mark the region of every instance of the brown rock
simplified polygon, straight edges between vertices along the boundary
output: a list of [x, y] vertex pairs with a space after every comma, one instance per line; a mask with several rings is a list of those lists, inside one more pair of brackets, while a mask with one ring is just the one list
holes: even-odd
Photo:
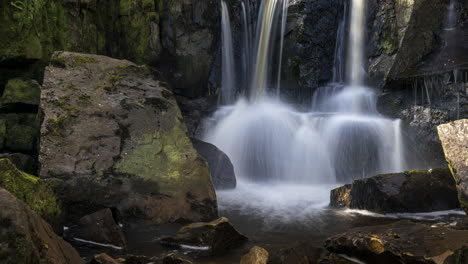
[[0, 187], [0, 258], [2, 264], [35, 264], [39, 263], [58, 264], [84, 264], [84, 262], [73, 247], [55, 234], [51, 226], [47, 223], [38, 215], [10, 193]]
[[244, 255], [241, 259], [240, 264], [266, 264], [268, 263], [269, 255], [268, 251], [266, 249], [256, 246], [255, 246], [250, 249], [248, 253]]
[[93, 261], [92, 259], [91, 264], [118, 264], [122, 263], [118, 261], [111, 257], [105, 253], [101, 253], [101, 254], [94, 256]]
[[445, 155], [450, 168], [457, 185], [458, 197], [462, 208], [468, 213], [468, 119], [464, 119], [438, 126], [437, 128], [440, 140], [441, 140]]
[[431, 227], [423, 224], [419, 224], [408, 221], [401, 221], [391, 224], [356, 228], [329, 238], [325, 243], [325, 247], [331, 252], [338, 254], [343, 254], [368, 263], [391, 264], [396, 263], [427, 264], [442, 263], [455, 252], [468, 246], [468, 231], [455, 230], [441, 227]]
[[194, 263], [190, 260], [184, 257], [178, 256], [178, 255], [174, 253], [169, 253], [171, 254], [166, 255], [163, 260], [163, 264], [192, 264]]

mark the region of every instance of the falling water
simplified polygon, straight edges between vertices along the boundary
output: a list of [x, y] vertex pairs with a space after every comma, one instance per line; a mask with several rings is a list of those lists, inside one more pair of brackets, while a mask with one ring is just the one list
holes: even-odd
[[[269, 98], [264, 92], [269, 82], [270, 64], [269, 55], [275, 41], [273, 29], [282, 27], [283, 20], [277, 19], [284, 10], [278, 0], [271, 0], [262, 2], [257, 28], [257, 44], [255, 69], [252, 84], [252, 95], [256, 100], [241, 99], [234, 105], [221, 107], [206, 123], [207, 130], [205, 140], [216, 145], [231, 158], [240, 183], [247, 182], [303, 184], [310, 186], [340, 182], [348, 182], [357, 178], [368, 177], [380, 173], [401, 171], [406, 168], [403, 158], [404, 152], [400, 121], [387, 119], [379, 114], [376, 107], [376, 96], [373, 90], [364, 86], [364, 17], [365, 9], [364, 0], [353, 0], [350, 9], [350, 34], [347, 52], [341, 49], [344, 41], [337, 40], [336, 54], [341, 58], [335, 58], [335, 81], [347, 79], [349, 83], [340, 83], [327, 86], [317, 90], [310, 112], [300, 112], [276, 99]], [[345, 53], [349, 54], [347, 60], [346, 75], [336, 68], [337, 63], [343, 65]], [[346, 25], [342, 22], [338, 29], [337, 38], [344, 38]], [[345, 11], [343, 22], [347, 20]], [[272, 76], [273, 81], [279, 76]]]
[[343, 14], [343, 17], [339, 24], [337, 32], [335, 49], [334, 58], [333, 74], [332, 83], [340, 83], [344, 82], [344, 77], [345, 71], [344, 66], [345, 64], [343, 60], [345, 52], [345, 40], [346, 32], [347, 10], [347, 3], [346, 0], [344, 4], [345, 6]]
[[222, 88], [220, 99], [220, 103], [224, 104], [233, 103], [235, 99], [235, 78], [233, 48], [232, 35], [230, 19], [229, 11], [226, 2], [223, 0], [221, 1], [222, 23], [222, 43], [223, 47], [222, 58]]

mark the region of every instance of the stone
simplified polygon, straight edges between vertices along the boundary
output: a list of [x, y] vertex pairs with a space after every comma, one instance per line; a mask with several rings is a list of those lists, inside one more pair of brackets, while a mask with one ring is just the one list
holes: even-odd
[[380, 213], [426, 212], [447, 210], [459, 208], [455, 183], [448, 169], [434, 169], [427, 171], [408, 171], [401, 173], [384, 174], [364, 179], [356, 180], [352, 183], [335, 189], [331, 191], [330, 206], [337, 208], [345, 207], [355, 209], [362, 209]]
[[40, 97], [40, 86], [37, 81], [33, 80], [11, 79], [6, 85], [1, 100], [1, 104], [2, 108], [8, 107], [8, 106], [16, 104], [22, 104], [38, 106]]
[[174, 253], [170, 253], [163, 258], [163, 264], [193, 264], [193, 262], [185, 257], [178, 256], [178, 255]]
[[50, 186], [49, 186], [39, 178], [21, 171], [17, 169], [13, 163], [8, 159], [0, 159], [0, 187], [10, 192], [18, 199], [26, 204], [34, 211], [45, 219], [55, 225], [61, 217], [61, 207], [60, 202], [56, 195]]
[[325, 245], [326, 249], [333, 253], [346, 255], [367, 263], [391, 264], [396, 263], [429, 264], [442, 263], [459, 250], [465, 248], [468, 244], [468, 231], [455, 230], [442, 227], [434, 227], [409, 221], [399, 221], [392, 224], [354, 228], [344, 233], [336, 235], [326, 240]]
[[37, 166], [36, 161], [34, 158], [29, 155], [28, 155], [21, 153], [0, 153], [0, 159], [9, 159], [15, 166], [17, 168], [20, 170], [29, 174], [36, 174], [37, 170]]
[[180, 247], [187, 246], [199, 248], [199, 249], [208, 251], [212, 254], [217, 254], [222, 253], [239, 246], [246, 242], [247, 238], [241, 234], [230, 224], [228, 218], [223, 217], [211, 222], [203, 222], [190, 224], [181, 228], [174, 237], [166, 237], [160, 240], [162, 244], [169, 247]]
[[441, 125], [437, 127], [440, 140], [441, 140], [445, 155], [448, 164], [456, 183], [458, 192], [458, 197], [462, 208], [468, 213], [468, 119], [462, 119], [464, 120], [459, 120], [446, 124]]
[[61, 264], [65, 263], [72, 264], [83, 264], [85, 263], [73, 247], [55, 234], [51, 226], [25, 204], [3, 188], [0, 188], [0, 258], [4, 264], [35, 264], [40, 263]]
[[102, 254], [95, 255], [91, 261], [90, 264], [120, 264], [121, 262], [116, 260], [105, 253], [100, 253]]
[[126, 248], [126, 243], [124, 235], [121, 228], [117, 222], [115, 221], [111, 210], [107, 208], [108, 209], [103, 209], [92, 214], [85, 216], [78, 220], [77, 226], [71, 226], [68, 231], [75, 241], [80, 241], [84, 240], [106, 245], [111, 246], [116, 249], [120, 249], [122, 250]]
[[210, 168], [211, 176], [213, 184], [215, 188], [220, 190], [225, 189], [232, 189], [236, 187], [236, 178], [233, 165], [230, 160], [228, 156], [214, 145], [197, 139], [191, 138], [194, 147], [201, 156], [207, 161]]
[[243, 255], [241, 259], [240, 264], [267, 264], [269, 259], [269, 255], [268, 251], [263, 248], [256, 246], [255, 246], [251, 248], [247, 254]]
[[144, 218], [153, 223], [164, 223], [178, 220], [199, 221], [209, 221], [217, 216], [216, 198], [207, 163], [198, 155], [188, 137], [185, 125], [181, 121], [181, 114], [173, 95], [164, 83], [154, 77], [155, 73], [145, 66], [138, 66], [128, 61], [114, 59], [102, 56], [65, 52], [56, 52], [51, 60], [51, 65], [46, 69], [41, 96], [41, 109], [45, 115], [41, 128], [41, 141], [39, 155], [41, 178], [53, 180], [59, 183], [56, 189], [63, 201], [68, 215], [72, 218], [89, 214], [103, 208], [116, 208], [124, 218]]
[[288, 264], [292, 263], [297, 264], [350, 264], [355, 262], [350, 261], [339, 256], [335, 254], [329, 252], [324, 248], [315, 246], [312, 243], [303, 241], [304, 242], [297, 242], [286, 248], [281, 249], [274, 254], [269, 263], [274, 264]]

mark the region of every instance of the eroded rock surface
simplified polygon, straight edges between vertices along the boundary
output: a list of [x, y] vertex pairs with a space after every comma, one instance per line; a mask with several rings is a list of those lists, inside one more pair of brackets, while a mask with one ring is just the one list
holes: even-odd
[[457, 185], [458, 192], [458, 196], [461, 205], [465, 212], [468, 212], [468, 119], [464, 119], [445, 124], [437, 127], [439, 135], [445, 154], [445, 156]]
[[367, 227], [356, 228], [329, 238], [325, 243], [325, 247], [330, 251], [338, 254], [342, 254], [356, 258], [367, 263], [391, 264], [398, 263], [424, 264], [447, 263], [453, 263], [448, 261], [451, 256], [456, 257], [454, 252], [458, 252], [463, 249], [468, 245], [468, 231], [453, 230], [441, 227], [432, 227], [422, 224], [413, 223], [409, 221], [400, 221], [389, 225], [382, 225]]
[[41, 128], [41, 145], [39, 157], [41, 165], [40, 176], [56, 183], [57, 189], [64, 201], [69, 214], [80, 217], [103, 208], [117, 208], [125, 218], [135, 217], [148, 219], [156, 224], [181, 219], [196, 221], [211, 220], [217, 216], [216, 199], [211, 181], [209, 169], [205, 161], [195, 151], [187, 135], [185, 126], [181, 121], [181, 114], [173, 95], [160, 80], [154, 79], [155, 73], [148, 67], [136, 65], [128, 61], [112, 59], [102, 56], [65, 52], [56, 52], [53, 57], [51, 64], [46, 70], [41, 97], [41, 108], [44, 113], [44, 121]]
[[1, 263], [8, 264], [35, 264], [39, 263], [60, 264], [66, 263], [71, 264], [84, 264], [84, 262], [74, 248], [55, 234], [51, 226], [43, 220], [40, 216], [30, 209], [25, 204], [3, 188], [0, 188], [0, 257]]
[[429, 171], [408, 171], [403, 173], [385, 174], [363, 179], [353, 181], [353, 183], [335, 189], [331, 191], [331, 195], [330, 206], [338, 208], [345, 207], [355, 209], [363, 209], [381, 213], [414, 212], [428, 212], [454, 209], [459, 208], [455, 183], [448, 169], [433, 169]]
[[253, 246], [249, 251], [249, 252], [242, 256], [240, 263], [241, 264], [267, 264], [269, 259], [269, 254], [267, 250], [263, 248], [257, 246]]

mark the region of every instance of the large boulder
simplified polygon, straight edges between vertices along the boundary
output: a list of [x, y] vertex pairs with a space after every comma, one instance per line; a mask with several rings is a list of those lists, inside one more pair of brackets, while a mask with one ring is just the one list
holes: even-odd
[[31, 209], [48, 221], [55, 224], [59, 221], [61, 214], [61, 209], [60, 202], [51, 188], [39, 178], [21, 171], [17, 169], [13, 163], [8, 159], [0, 159], [0, 187], [10, 192], [18, 199], [24, 202]]
[[2, 263], [7, 264], [35, 264], [39, 263], [60, 264], [66, 263], [71, 264], [84, 264], [84, 262], [74, 248], [55, 234], [51, 226], [47, 223], [38, 215], [5, 189], [0, 188], [0, 258]]
[[230, 160], [228, 156], [214, 145], [197, 139], [192, 138], [192, 142], [194, 147], [201, 156], [207, 161], [210, 168], [212, 180], [215, 188], [218, 189], [232, 189], [236, 187], [236, 179], [233, 165]]
[[249, 251], [249, 252], [242, 256], [240, 263], [241, 264], [267, 264], [269, 259], [269, 254], [267, 250], [263, 248], [257, 246], [253, 246]]
[[363, 209], [381, 213], [414, 212], [426, 212], [446, 210], [459, 208], [455, 183], [448, 169], [433, 169], [428, 171], [409, 171], [402, 173], [385, 174], [365, 179], [356, 180], [352, 183], [335, 189], [331, 191], [330, 206], [337, 208], [344, 207], [355, 209]]
[[17, 168], [22, 171], [33, 175], [37, 173], [37, 167], [36, 160], [32, 157], [28, 155], [21, 153], [1, 153], [0, 155], [0, 159], [9, 159], [16, 167]]
[[349, 264], [356, 263], [341, 256], [333, 253], [328, 252], [325, 248], [321, 247], [319, 248], [314, 245], [310, 242], [297, 242], [287, 247], [275, 252], [273, 257], [269, 263], [274, 264], [340, 264]]
[[1, 107], [4, 108], [17, 104], [31, 105], [35, 106], [39, 105], [40, 91], [40, 86], [37, 81], [33, 80], [11, 79], [6, 85], [1, 100]]
[[458, 254], [468, 246], [468, 231], [455, 230], [442, 227], [431, 227], [427, 225], [415, 223], [408, 221], [401, 221], [391, 224], [356, 228], [329, 238], [325, 243], [325, 247], [333, 253], [346, 255], [367, 263], [392, 264], [396, 263], [427, 264], [449, 264], [449, 258]]
[[154, 79], [154, 74], [148, 67], [136, 65], [128, 61], [113, 59], [107, 57], [66, 52], [57, 52], [52, 59], [52, 64], [46, 69], [41, 97], [41, 109], [45, 116], [41, 129], [41, 141], [39, 159], [41, 166], [40, 177], [56, 182], [57, 189], [67, 206], [69, 214], [81, 216], [91, 213], [103, 208], [117, 208], [125, 218], [135, 217], [147, 219], [154, 223], [162, 223], [181, 219], [195, 221], [211, 220], [217, 216], [216, 199], [207, 164], [197, 153], [187, 135], [185, 126], [181, 121], [181, 113], [172, 94], [161, 81]]
[[166, 237], [160, 240], [162, 244], [169, 247], [192, 247], [207, 251], [212, 254], [218, 254], [239, 246], [245, 242], [247, 238], [241, 234], [230, 224], [228, 218], [223, 217], [211, 222], [203, 222], [190, 224], [181, 228], [174, 237]]
[[437, 127], [439, 135], [445, 154], [449, 166], [457, 185], [458, 197], [462, 208], [468, 213], [468, 119], [464, 119], [445, 124]]

